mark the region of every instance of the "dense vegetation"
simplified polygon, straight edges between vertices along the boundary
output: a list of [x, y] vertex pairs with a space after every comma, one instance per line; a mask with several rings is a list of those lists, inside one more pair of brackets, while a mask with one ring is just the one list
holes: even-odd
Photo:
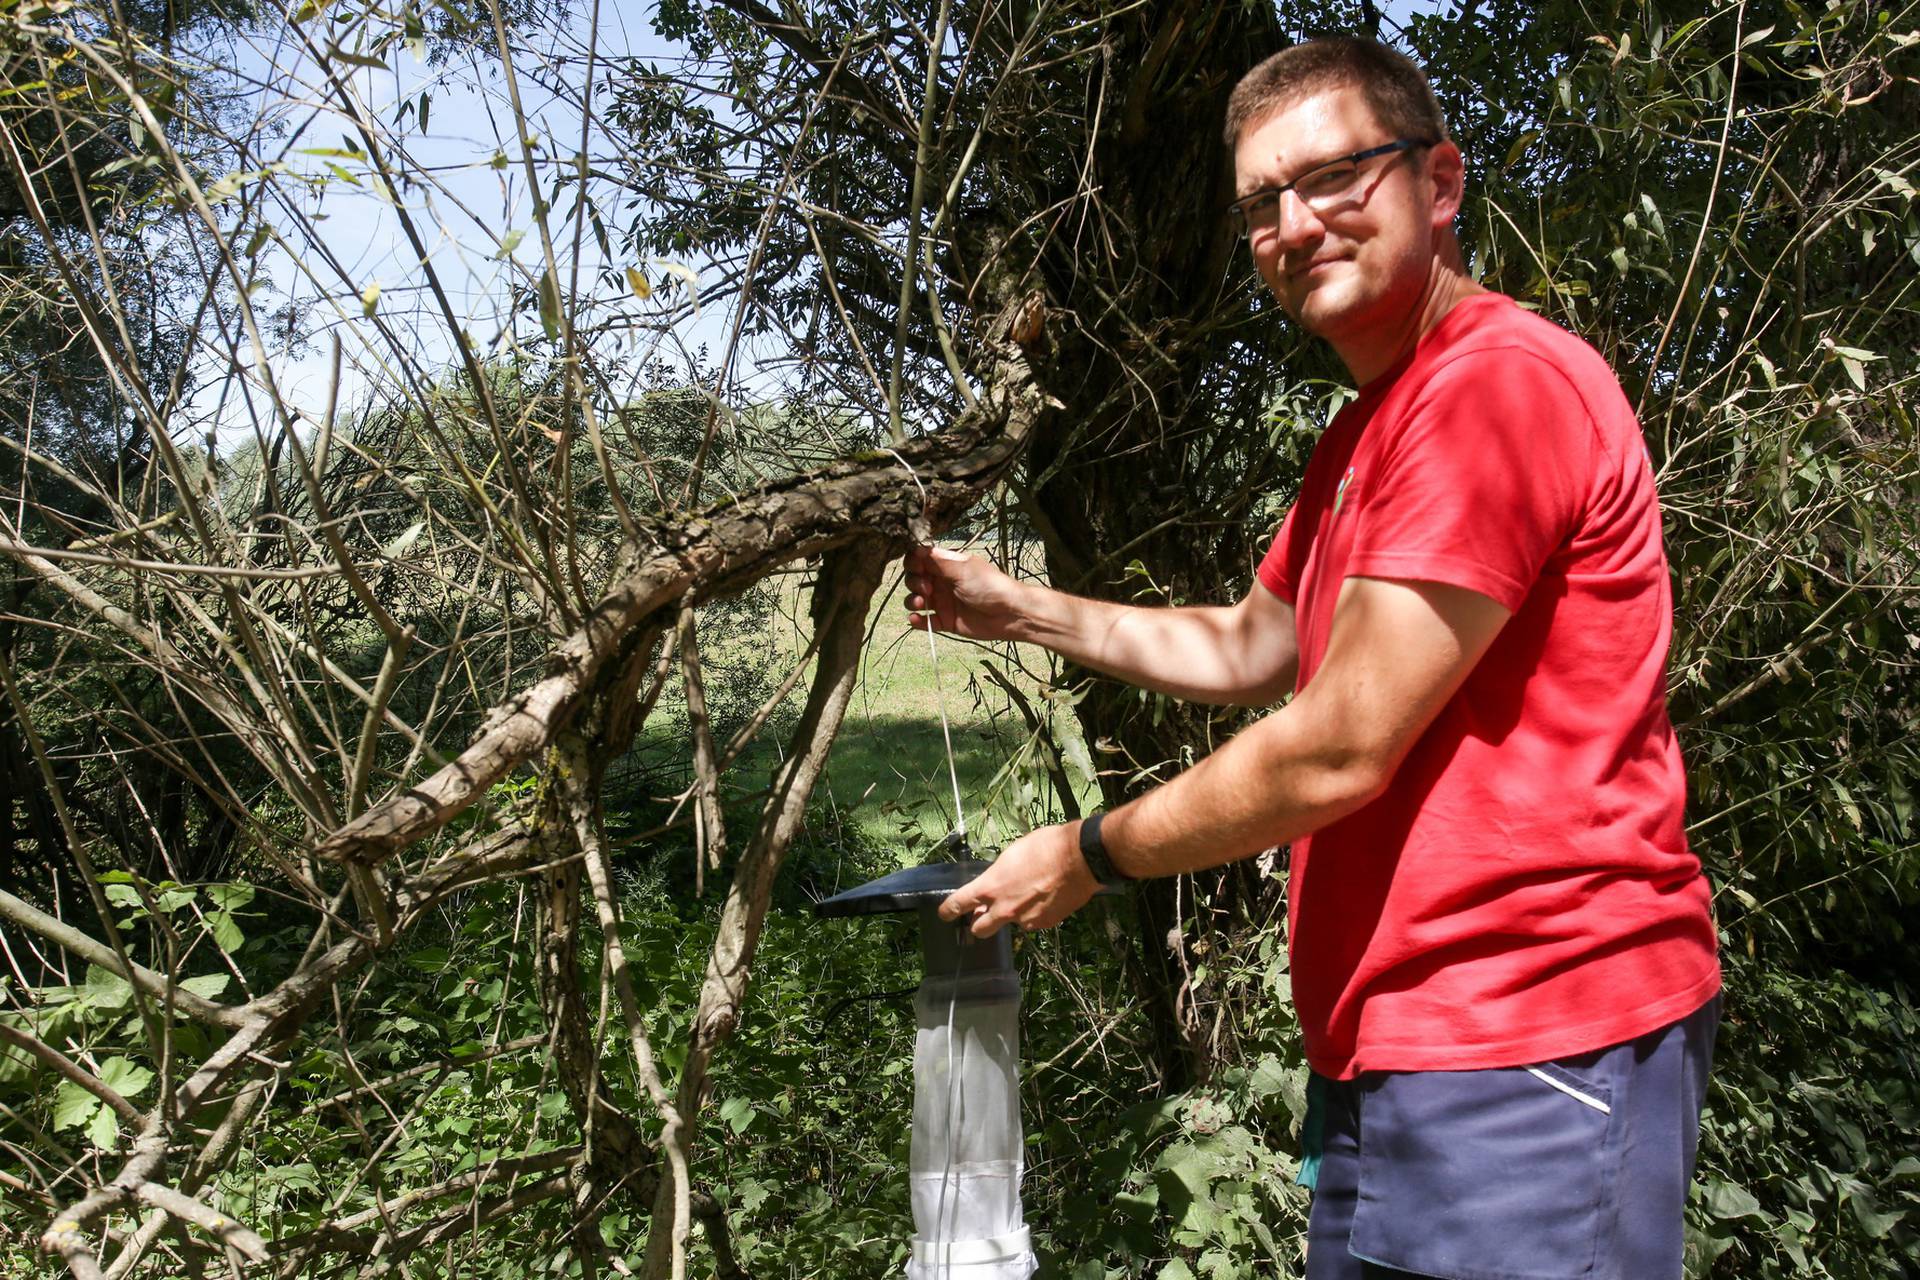
[[[1337, 369], [1261, 297], [1222, 217], [1221, 105], [1239, 71], [1293, 36], [1371, 27], [1428, 64], [1472, 169], [1462, 233], [1479, 276], [1592, 340], [1637, 399], [1665, 505], [1677, 604], [1671, 695], [1692, 772], [1692, 836], [1715, 882], [1729, 997], [1688, 1242], [1697, 1276], [1909, 1276], [1920, 1241], [1920, 1008], [1916, 1003], [1920, 454], [1920, 5], [1872, 0], [1460, 4], [1382, 15], [1374, 4], [666, 3], [641, 11], [309, 0], [288, 8], [0, 2], [0, 779], [0, 1275], [884, 1275], [904, 1259], [914, 946], [902, 927], [817, 925], [811, 900], [922, 854], [946, 826], [938, 706], [957, 714], [972, 828], [987, 843], [1178, 770], [1238, 723], [1017, 654], [951, 646], [903, 660], [884, 580], [907, 542], [950, 533], [1072, 590], [1151, 602], [1235, 597], [1342, 385]], [[1273, 860], [1153, 885], [1022, 943], [1029, 1215], [1047, 1276], [1296, 1275], [1305, 1195], [1291, 1184], [1305, 1076], [1289, 1013], [1280, 876]]]

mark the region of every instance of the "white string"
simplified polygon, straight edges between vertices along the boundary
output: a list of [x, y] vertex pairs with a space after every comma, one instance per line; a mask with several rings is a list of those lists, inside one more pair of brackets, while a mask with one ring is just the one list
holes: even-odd
[[[955, 1053], [955, 1024], [957, 1011], [958, 979], [964, 967], [964, 939], [960, 946], [950, 987], [946, 1024], [947, 1094], [944, 1133], [946, 1153], [934, 1218], [934, 1230], [943, 1241], [951, 1235], [952, 1225], [945, 1222], [949, 1189], [952, 1183], [957, 1143], [955, 1116], [959, 1099], [957, 1095], [959, 1077], [963, 1067], [964, 1040], [959, 1060]], [[931, 664], [955, 810], [955, 831], [964, 845], [966, 832], [964, 811], [940, 673], [935, 627], [930, 609], [925, 615]], [[894, 449], [887, 450], [908, 472], [920, 493], [924, 512], [928, 502], [926, 490], [909, 462]], [[949, 1248], [944, 1252], [942, 1274], [951, 1277], [953, 1264]], [[967, 929], [964, 922], [953, 927]], [[957, 1215], [957, 1198], [953, 1208]]]
[[[936, 697], [955, 809], [955, 831], [964, 844], [966, 834], [965, 818], [943, 689], [936, 640], [936, 628], [933, 624], [931, 609], [923, 614], [929, 639], [930, 660], [936, 691]], [[910, 463], [896, 450], [888, 447], [887, 452], [896, 458], [906, 470], [920, 492], [924, 512], [929, 500], [925, 489]]]
[[965, 819], [944, 699], [937, 649], [935, 645], [935, 629], [929, 618], [928, 632], [931, 658], [937, 700], [956, 814], [956, 831], [964, 844], [966, 834]]

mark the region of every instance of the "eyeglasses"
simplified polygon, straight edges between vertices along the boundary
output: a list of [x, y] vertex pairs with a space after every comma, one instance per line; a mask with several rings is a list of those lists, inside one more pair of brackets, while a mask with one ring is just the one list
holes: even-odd
[[1233, 202], [1227, 209], [1241, 234], [1277, 227], [1282, 196], [1291, 190], [1311, 209], [1317, 212], [1328, 211], [1352, 197], [1358, 189], [1362, 163], [1377, 157], [1435, 145], [1429, 140], [1401, 139], [1380, 146], [1356, 152], [1319, 165], [1287, 184], [1260, 189]]

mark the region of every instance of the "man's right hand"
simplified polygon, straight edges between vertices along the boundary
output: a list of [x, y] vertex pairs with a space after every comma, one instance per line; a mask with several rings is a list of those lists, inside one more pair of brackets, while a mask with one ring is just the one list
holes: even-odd
[[905, 559], [907, 596], [905, 604], [916, 627], [932, 627], [971, 638], [989, 640], [1013, 639], [1023, 616], [1020, 602], [1023, 587], [988, 560], [930, 546], [913, 547]]

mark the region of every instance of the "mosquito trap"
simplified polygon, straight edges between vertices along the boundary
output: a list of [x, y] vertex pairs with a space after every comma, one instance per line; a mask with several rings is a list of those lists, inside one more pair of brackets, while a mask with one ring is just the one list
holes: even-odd
[[914, 1100], [910, 1150], [911, 1206], [916, 1229], [906, 1270], [909, 1280], [1026, 1280], [1036, 1269], [1021, 1205], [1023, 1138], [1019, 1110], [1018, 1071], [1020, 986], [1013, 963], [1011, 930], [1003, 928], [988, 938], [974, 938], [966, 922], [941, 921], [936, 908], [954, 891], [980, 874], [988, 863], [966, 860], [934, 862], [897, 871], [817, 903], [814, 911], [823, 918], [889, 913], [918, 915], [924, 975], [915, 994]]

